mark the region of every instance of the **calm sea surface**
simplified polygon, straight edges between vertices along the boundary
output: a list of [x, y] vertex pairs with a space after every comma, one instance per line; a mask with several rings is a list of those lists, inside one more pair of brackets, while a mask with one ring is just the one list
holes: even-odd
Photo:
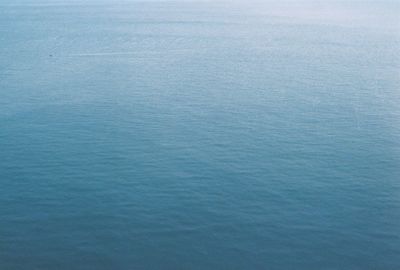
[[0, 0], [0, 270], [149, 269], [234, 269], [319, 270], [323, 269], [358, 270], [400, 270], [400, 48], [400, 3], [395, 1], [366, 2], [332, 1], [253, 2], [115, 1], [22, 1]]

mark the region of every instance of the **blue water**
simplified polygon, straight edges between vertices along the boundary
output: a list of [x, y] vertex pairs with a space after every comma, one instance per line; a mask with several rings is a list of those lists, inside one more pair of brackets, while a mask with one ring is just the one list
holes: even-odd
[[279, 269], [325, 269], [400, 270], [400, 42], [399, 3], [394, 1], [356, 2], [345, 1], [237, 2], [140, 1], [21, 1], [1, 0], [0, 5], [0, 270], [45, 269], [71, 270], [80, 269]]

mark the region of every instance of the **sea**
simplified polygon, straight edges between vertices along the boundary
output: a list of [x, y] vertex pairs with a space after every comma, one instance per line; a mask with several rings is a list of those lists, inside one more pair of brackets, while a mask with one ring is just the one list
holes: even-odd
[[379, 1], [301, 0], [267, 1], [99, 0], [0, 0], [0, 270], [281, 270], [399, 270], [400, 263], [400, 1]]

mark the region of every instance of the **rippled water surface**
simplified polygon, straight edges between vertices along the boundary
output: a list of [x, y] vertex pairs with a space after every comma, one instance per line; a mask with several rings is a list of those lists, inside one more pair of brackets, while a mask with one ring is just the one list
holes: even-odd
[[20, 1], [2, 0], [0, 4], [0, 270], [38, 269], [230, 269], [325, 269], [400, 270], [400, 47], [399, 6], [397, 2], [294, 1], [278, 4], [273, 1], [247, 2], [121, 1]]

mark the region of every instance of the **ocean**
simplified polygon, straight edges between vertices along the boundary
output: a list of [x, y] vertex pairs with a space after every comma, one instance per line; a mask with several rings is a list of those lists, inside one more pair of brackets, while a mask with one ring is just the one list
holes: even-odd
[[184, 1], [134, 1], [0, 0], [0, 270], [41, 269], [73, 270], [162, 269], [224, 269], [319, 270], [323, 269], [358, 270], [400, 270], [400, 19], [400, 3], [396, 1]]

